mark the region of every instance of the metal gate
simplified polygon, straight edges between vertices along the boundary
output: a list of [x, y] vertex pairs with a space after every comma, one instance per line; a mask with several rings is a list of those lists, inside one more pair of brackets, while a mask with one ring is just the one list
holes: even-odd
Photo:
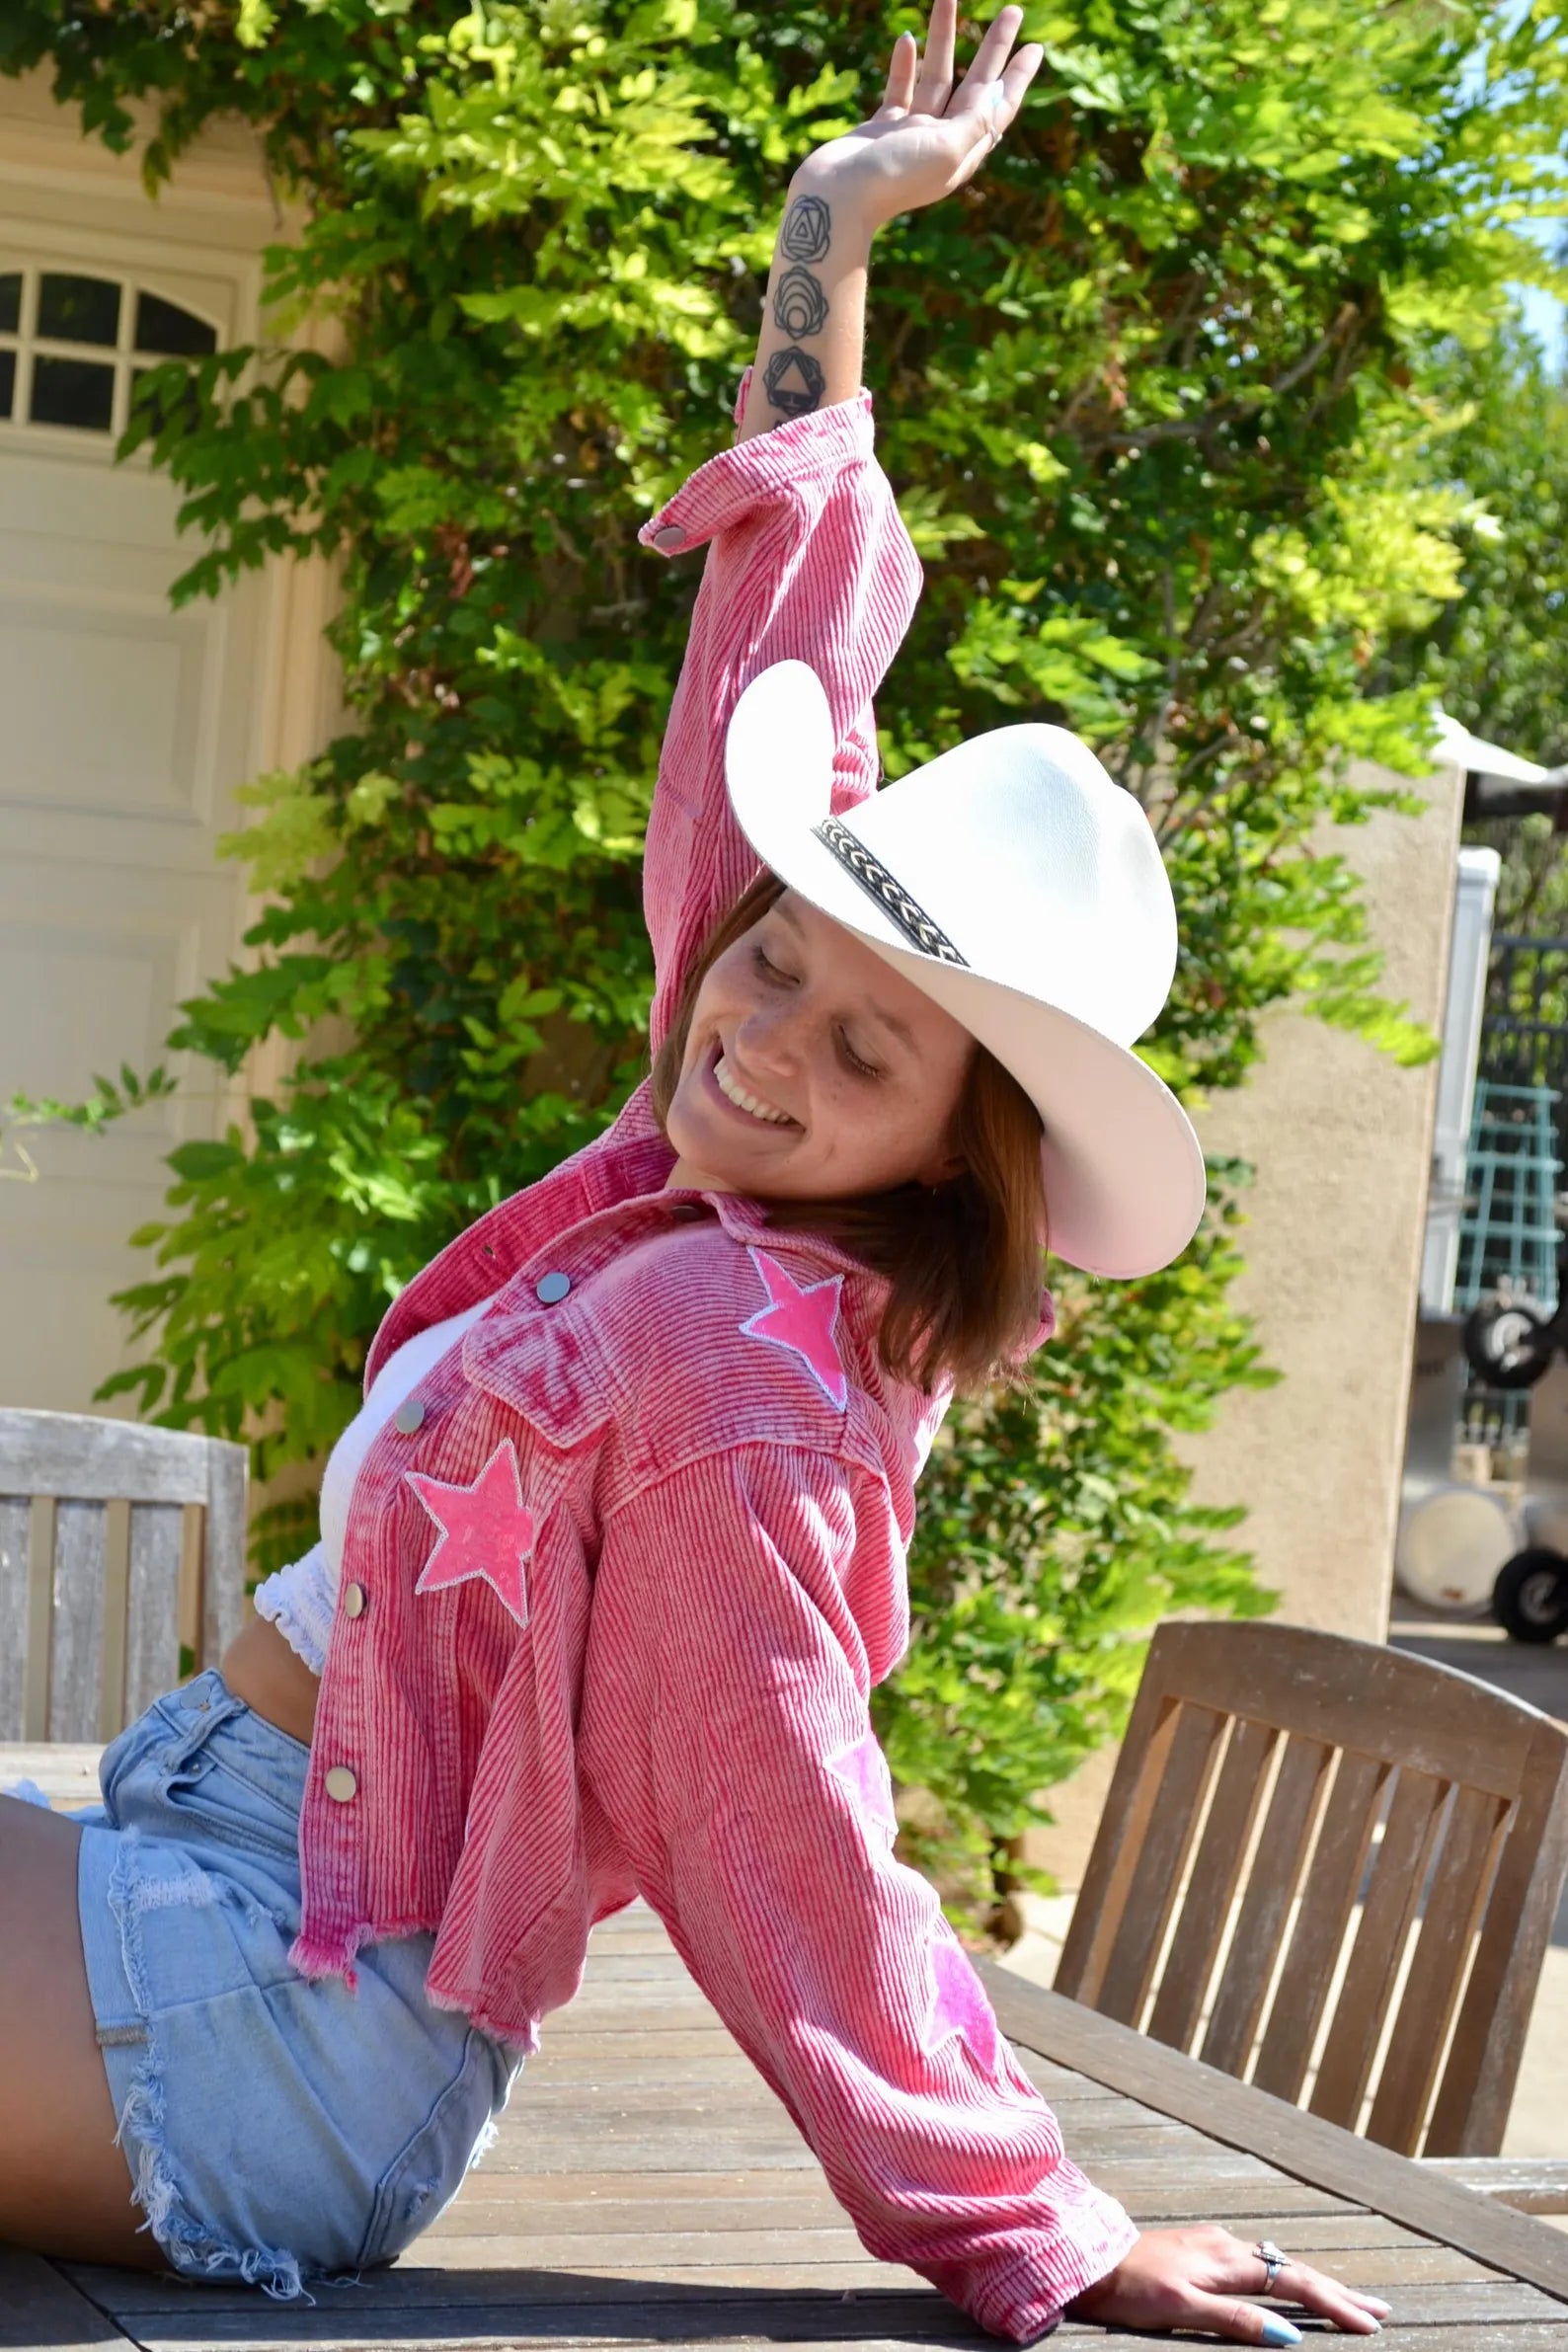
[[1494, 933], [1489, 961], [1478, 1076], [1489, 1084], [1551, 1088], [1557, 1096], [1556, 1151], [1559, 1161], [1566, 1160], [1564, 1104], [1568, 1099], [1568, 939]]
[[[1502, 1291], [1551, 1312], [1557, 1304], [1557, 1254], [1562, 1236], [1558, 1214], [1563, 1167], [1568, 1163], [1568, 939], [1500, 933], [1492, 939], [1478, 1059], [1454, 1306], [1464, 1312], [1481, 1296]], [[1473, 1442], [1499, 1444], [1523, 1429], [1529, 1393], [1489, 1390], [1471, 1374], [1463, 1398], [1464, 1435]]]

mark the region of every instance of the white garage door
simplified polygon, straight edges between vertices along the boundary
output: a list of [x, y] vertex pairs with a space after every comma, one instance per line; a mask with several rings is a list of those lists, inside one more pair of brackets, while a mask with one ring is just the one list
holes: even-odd
[[[137, 368], [162, 355], [195, 355], [229, 338], [232, 285], [161, 272], [152, 247], [142, 268], [127, 267], [121, 234], [113, 268], [82, 254], [0, 250], [0, 1104], [15, 1091], [72, 1099], [89, 1091], [95, 1074], [156, 1063], [178, 1005], [234, 955], [243, 913], [237, 869], [215, 857], [215, 836], [236, 822], [227, 795], [249, 768], [261, 595], [256, 588], [173, 614], [167, 587], [195, 552], [173, 529], [178, 494], [140, 462], [111, 463]], [[87, 1411], [96, 1383], [125, 1359], [123, 1328], [108, 1296], [152, 1269], [126, 1236], [161, 1210], [164, 1152], [186, 1136], [222, 1131], [218, 1073], [196, 1066], [194, 1099], [153, 1107], [98, 1137], [49, 1130], [0, 1144], [0, 1403]]]

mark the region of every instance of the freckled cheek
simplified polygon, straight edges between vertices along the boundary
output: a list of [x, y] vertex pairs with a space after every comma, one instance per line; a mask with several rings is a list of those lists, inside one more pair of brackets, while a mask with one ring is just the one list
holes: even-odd
[[865, 1151], [868, 1161], [874, 1161], [881, 1179], [888, 1182], [906, 1182], [924, 1158], [929, 1147], [930, 1136], [924, 1121], [904, 1108], [895, 1112], [885, 1107], [880, 1118], [867, 1117], [865, 1123]]
[[684, 1066], [689, 1070], [698, 1066], [707, 1057], [714, 1034], [735, 1025], [733, 1012], [727, 1008], [722, 991], [705, 983], [693, 1009], [689, 1029]]
[[857, 1086], [845, 1075], [836, 1072], [831, 1079], [821, 1084], [817, 1092], [818, 1120], [836, 1159], [857, 1169], [879, 1170], [885, 1162], [901, 1158], [909, 1146], [901, 1122], [889, 1119], [885, 1105], [867, 1098], [867, 1090]]
[[865, 1114], [865, 1103], [858, 1103], [852, 1088], [835, 1062], [811, 1073], [811, 1107], [821, 1120], [829, 1120], [841, 1134], [853, 1134], [853, 1123]]
[[744, 985], [739, 975], [726, 974], [723, 960], [710, 972], [699, 994], [691, 1024], [693, 1036], [714, 1031], [734, 1031], [755, 1014], [758, 1008], [755, 993]]

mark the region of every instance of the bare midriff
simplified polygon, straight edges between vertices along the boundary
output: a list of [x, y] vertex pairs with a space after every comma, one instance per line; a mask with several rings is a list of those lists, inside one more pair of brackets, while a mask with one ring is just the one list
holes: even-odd
[[233, 1639], [221, 1658], [220, 1669], [227, 1687], [258, 1714], [302, 1743], [310, 1745], [321, 1682], [270, 1620], [254, 1616]]

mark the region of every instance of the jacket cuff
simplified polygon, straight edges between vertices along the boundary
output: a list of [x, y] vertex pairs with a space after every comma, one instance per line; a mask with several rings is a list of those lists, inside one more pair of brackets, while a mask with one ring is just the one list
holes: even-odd
[[1048, 2287], [1043, 2287], [1041, 2263], [1029, 2260], [1012, 2265], [999, 2281], [990, 2281], [971, 2306], [974, 2315], [986, 2330], [1019, 2345], [1031, 2345], [1058, 2325], [1070, 2303], [1110, 2273], [1131, 2250], [1140, 2234], [1120, 2203], [1084, 2180], [1070, 2222], [1052, 2248]]
[[668, 557], [697, 548], [724, 529], [804, 487], [825, 483], [847, 467], [871, 459], [874, 449], [871, 395], [863, 390], [853, 399], [783, 423], [708, 459], [638, 532], [640, 542]]

